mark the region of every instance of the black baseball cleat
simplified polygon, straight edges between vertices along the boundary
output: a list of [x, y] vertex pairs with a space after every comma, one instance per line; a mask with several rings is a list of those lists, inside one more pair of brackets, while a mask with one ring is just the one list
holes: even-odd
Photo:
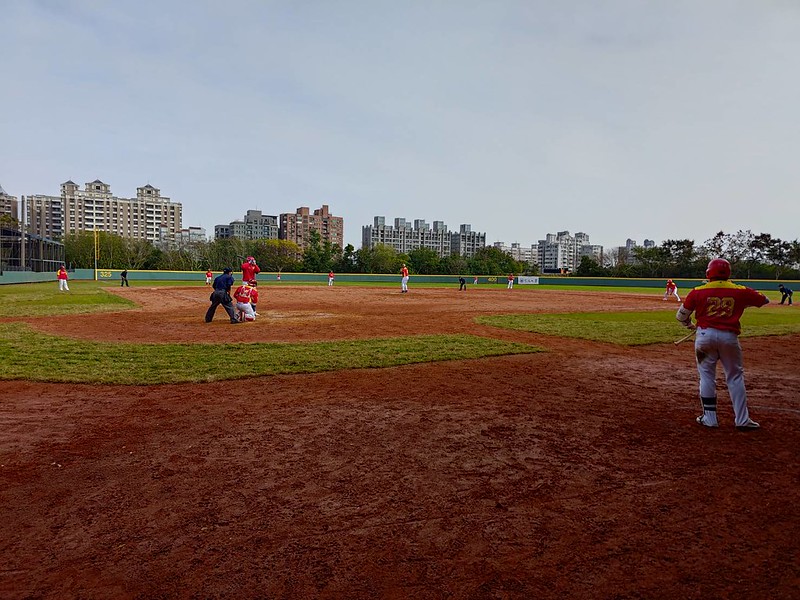
[[751, 431], [759, 429], [760, 425], [756, 422], [749, 418], [748, 421], [745, 425], [740, 426], [736, 426], [736, 431]]

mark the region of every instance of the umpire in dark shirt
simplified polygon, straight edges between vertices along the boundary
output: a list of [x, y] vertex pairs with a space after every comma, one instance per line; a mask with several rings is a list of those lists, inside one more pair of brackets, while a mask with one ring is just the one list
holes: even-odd
[[238, 324], [239, 322], [236, 317], [231, 296], [230, 291], [234, 283], [234, 280], [231, 274], [231, 268], [225, 268], [222, 275], [217, 276], [214, 280], [213, 285], [213, 291], [210, 297], [211, 304], [205, 316], [205, 322], [210, 323], [214, 316], [217, 306], [221, 304], [228, 314], [232, 324]]
[[778, 289], [781, 292], [782, 296], [780, 304], [784, 304], [784, 303], [788, 298], [788, 304], [792, 306], [792, 299], [793, 291], [787, 288], [781, 284], [779, 284]]

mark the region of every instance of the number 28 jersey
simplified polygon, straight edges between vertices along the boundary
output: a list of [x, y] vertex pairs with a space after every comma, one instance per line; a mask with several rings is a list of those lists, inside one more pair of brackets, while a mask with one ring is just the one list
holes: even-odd
[[683, 303], [684, 308], [695, 313], [697, 326], [703, 328], [711, 328], [729, 331], [739, 334], [741, 330], [740, 319], [746, 307], [760, 307], [768, 303], [767, 296], [751, 288], [735, 284], [729, 281], [711, 281], [690, 291]]

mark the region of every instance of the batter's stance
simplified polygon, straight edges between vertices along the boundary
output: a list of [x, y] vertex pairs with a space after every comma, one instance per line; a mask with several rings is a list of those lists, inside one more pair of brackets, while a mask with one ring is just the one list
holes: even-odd
[[691, 314], [695, 312], [696, 324], [695, 353], [700, 382], [699, 389], [704, 414], [696, 418], [699, 424], [708, 427], [718, 427], [715, 377], [717, 361], [721, 362], [726, 376], [726, 381], [734, 412], [736, 429], [740, 431], [758, 430], [759, 424], [750, 419], [747, 404], [741, 348], [738, 337], [741, 330], [740, 319], [747, 306], [760, 307], [770, 302], [765, 295], [753, 289], [730, 282], [731, 266], [726, 259], [716, 258], [708, 263], [706, 274], [708, 282], [691, 290], [675, 316], [683, 325], [691, 329], [695, 327], [692, 323]]

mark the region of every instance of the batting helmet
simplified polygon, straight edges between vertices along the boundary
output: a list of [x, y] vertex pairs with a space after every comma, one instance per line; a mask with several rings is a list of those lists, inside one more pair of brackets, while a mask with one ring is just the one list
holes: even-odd
[[731, 264], [726, 260], [721, 258], [717, 258], [710, 261], [708, 264], [706, 272], [706, 277], [710, 280], [719, 280], [721, 279], [726, 280], [730, 278], [731, 272]]

